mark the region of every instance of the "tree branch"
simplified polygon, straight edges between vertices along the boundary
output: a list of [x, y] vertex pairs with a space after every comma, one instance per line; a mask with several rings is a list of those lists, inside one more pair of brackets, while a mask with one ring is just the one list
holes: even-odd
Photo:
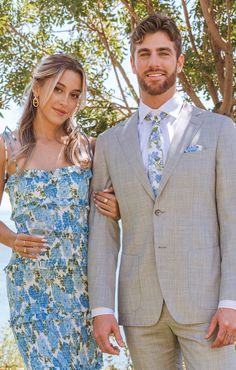
[[130, 5], [130, 2], [126, 0], [121, 0], [121, 1], [123, 4], [127, 9], [131, 17], [131, 21], [132, 19], [134, 23], [134, 25], [138, 23], [139, 23], [140, 19], [136, 13], [135, 12], [133, 8], [132, 3], [132, 1]]
[[201, 10], [202, 8], [203, 15], [207, 24], [208, 30], [212, 37], [215, 42], [222, 50], [227, 51], [227, 48], [228, 44], [221, 36], [216, 25], [211, 13], [211, 9], [210, 5], [209, 0], [200, 0]]
[[153, 6], [152, 0], [145, 0], [143, 1], [142, 1], [146, 6], [148, 14], [151, 15], [155, 13], [154, 4]]
[[212, 52], [215, 62], [215, 67], [218, 79], [221, 95], [223, 96], [224, 92], [224, 60], [223, 60], [221, 55], [221, 51], [217, 44], [215, 42], [210, 35], [209, 40], [209, 41], [211, 45]]
[[202, 102], [201, 101], [196, 94], [188, 80], [184, 72], [182, 70], [178, 75], [179, 78], [184, 90], [185, 91], [196, 106], [203, 109], [206, 109]]
[[219, 103], [219, 98], [218, 96], [216, 87], [212, 79], [204, 73], [202, 74], [205, 76], [206, 80], [207, 87], [210, 94], [213, 102], [214, 104], [215, 105]]
[[231, 41], [231, 31], [230, 10], [230, 5], [229, 0], [227, 0], [227, 4], [228, 26], [228, 45], [227, 50], [225, 56], [225, 77], [224, 90], [223, 101], [219, 111], [220, 113], [225, 114], [230, 116], [232, 110], [233, 88], [233, 53]]
[[91, 31], [96, 32], [100, 40], [106, 49], [110, 57], [113, 67], [114, 69], [114, 66], [117, 67], [126, 83], [134, 99], [138, 104], [139, 100], [139, 99], [123, 67], [119, 61], [118, 61], [114, 55], [111, 50], [101, 21], [100, 20], [100, 25], [102, 29], [102, 32], [98, 27], [97, 28], [93, 22], [89, 23], [89, 24], [81, 20], [81, 24], [82, 22], [87, 28], [93, 30]]
[[17, 35], [22, 39], [28, 43], [26, 44], [30, 44], [33, 48], [33, 49], [37, 49], [44, 53], [46, 53], [46, 49], [43, 48], [36, 44], [34, 41], [30, 40], [29, 39], [24, 33], [21, 33], [18, 31], [16, 29], [10, 22], [6, 22], [6, 28], [7, 28], [12, 32]]
[[102, 22], [100, 20], [100, 24], [102, 32], [98, 32], [98, 35], [101, 41], [104, 45], [110, 57], [110, 58], [113, 68], [121, 95], [125, 104], [125, 105], [130, 112], [131, 113], [125, 94], [121, 84], [119, 76], [116, 69], [116, 61], [110, 49], [110, 46], [107, 40], [103, 26]]
[[219, 111], [220, 113], [225, 114], [230, 116], [232, 107], [233, 86], [233, 58], [231, 53], [226, 53], [225, 60], [226, 71], [225, 75], [225, 79], [224, 92], [223, 101]]
[[134, 99], [138, 104], [139, 100], [139, 99], [133, 87], [133, 86], [130, 81], [123, 67], [119, 61], [118, 60], [114, 58], [114, 55], [113, 57], [115, 60], [116, 66], [117, 66], [125, 81], [133, 96]]
[[187, 7], [186, 0], [182, 0], [182, 4], [184, 12], [185, 19], [189, 37], [193, 50], [198, 58], [201, 65], [200, 71], [199, 72], [203, 75], [206, 80], [208, 91], [211, 96], [214, 103], [215, 106], [219, 101], [217, 93], [217, 90], [211, 78], [205, 71], [205, 64], [202, 58], [197, 49], [194, 37], [192, 32], [192, 28], [190, 22], [188, 11]]
[[200, 56], [198, 51], [196, 47], [195, 40], [193, 35], [192, 30], [190, 23], [187, 7], [186, 2], [186, 0], [182, 0], [182, 4], [184, 12], [185, 19], [188, 32], [192, 47], [194, 51], [200, 60]]

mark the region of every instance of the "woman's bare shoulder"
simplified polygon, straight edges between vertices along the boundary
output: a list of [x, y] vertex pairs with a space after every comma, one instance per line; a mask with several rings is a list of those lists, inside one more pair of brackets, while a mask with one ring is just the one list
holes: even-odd
[[4, 158], [5, 148], [5, 144], [3, 134], [0, 134], [0, 158]]

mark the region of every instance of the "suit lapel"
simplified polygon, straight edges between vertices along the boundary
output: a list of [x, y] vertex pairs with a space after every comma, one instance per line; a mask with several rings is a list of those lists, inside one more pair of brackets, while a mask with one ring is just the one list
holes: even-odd
[[125, 154], [125, 156], [131, 167], [134, 171], [136, 176], [143, 186], [146, 191], [155, 202], [155, 198], [152, 189], [145, 170], [141, 154], [140, 149], [137, 124], [138, 124], [138, 110], [129, 120], [117, 126], [116, 134], [119, 142]]
[[[202, 113], [202, 111], [185, 102], [182, 108], [178, 119], [176, 123], [175, 132], [172, 142], [169, 149], [165, 166], [159, 188], [157, 199], [162, 192], [168, 180], [184, 152], [184, 149], [189, 146], [193, 137], [203, 122], [199, 117]], [[131, 118], [117, 126], [116, 135], [121, 147], [125, 154], [126, 158], [138, 179], [142, 184], [144, 188], [151, 198], [155, 201], [155, 198], [148, 178], [144, 166], [140, 150], [137, 125], [138, 123], [138, 110]]]
[[191, 142], [193, 137], [203, 122], [199, 117], [202, 113], [202, 111], [197, 109], [193, 106], [185, 102], [182, 108], [178, 119], [176, 123], [175, 131], [173, 139], [169, 149], [165, 166], [159, 188], [158, 193], [157, 200], [164, 188], [170, 176], [184, 152], [184, 149], [189, 146]]

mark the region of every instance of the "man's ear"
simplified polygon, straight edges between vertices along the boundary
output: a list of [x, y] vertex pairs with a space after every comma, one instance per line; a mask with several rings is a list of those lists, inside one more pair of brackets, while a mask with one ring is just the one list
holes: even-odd
[[181, 54], [178, 59], [177, 62], [177, 73], [180, 73], [182, 70], [184, 63], [184, 56], [185, 55]]
[[184, 63], [184, 55], [182, 54], [178, 57], [177, 64], [177, 73], [180, 73], [182, 70]]
[[134, 56], [131, 55], [130, 58], [130, 62], [133, 73], [136, 74], [136, 70]]

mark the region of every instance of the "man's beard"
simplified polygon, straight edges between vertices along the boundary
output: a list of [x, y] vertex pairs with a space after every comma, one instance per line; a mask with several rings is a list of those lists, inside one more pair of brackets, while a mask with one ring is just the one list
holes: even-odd
[[176, 82], [177, 72], [176, 68], [175, 71], [162, 82], [162, 83], [157, 81], [157, 84], [150, 84], [146, 83], [144, 79], [139, 76], [141, 75], [137, 75], [138, 80], [141, 90], [142, 90], [154, 96], [156, 95], [160, 95], [164, 93], [170, 89]]

